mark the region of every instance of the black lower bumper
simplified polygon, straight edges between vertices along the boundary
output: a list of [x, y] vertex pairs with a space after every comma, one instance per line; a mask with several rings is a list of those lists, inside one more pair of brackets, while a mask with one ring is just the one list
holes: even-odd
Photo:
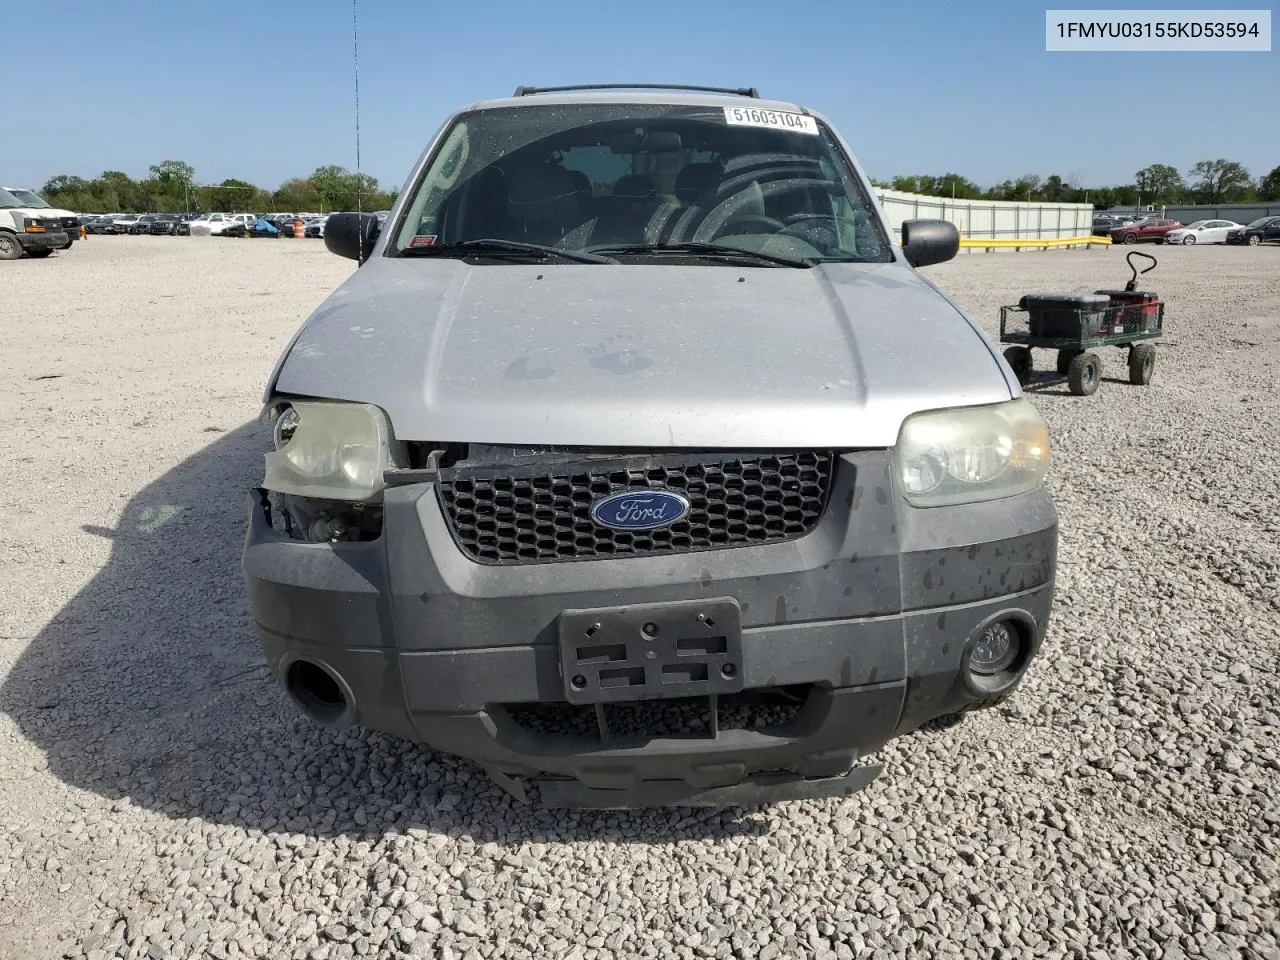
[[[891, 495], [886, 455], [854, 454], [842, 458], [826, 516], [817, 531], [797, 541], [708, 552], [571, 563], [486, 567], [465, 559], [448, 533], [433, 486], [426, 483], [388, 489], [382, 538], [364, 543], [314, 544], [292, 541], [269, 524], [257, 493], [252, 496], [244, 563], [254, 619], [272, 671], [299, 706], [324, 723], [365, 725], [474, 759], [516, 794], [533, 784], [551, 806], [644, 806], [669, 803], [738, 804], [847, 793], [866, 784], [876, 771], [855, 764], [893, 738], [939, 716], [989, 706], [1010, 693], [1043, 640], [1052, 600], [1057, 546], [1056, 513], [1044, 491], [993, 503], [915, 510]], [[678, 732], [612, 724], [598, 696], [574, 705], [559, 632], [563, 612], [720, 599], [738, 605], [742, 624], [734, 652], [742, 674], [713, 692], [708, 717], [740, 695], [785, 689], [797, 698], [797, 707], [776, 723], [735, 728], [712, 721]], [[998, 689], [975, 682], [966, 665], [970, 648], [985, 626], [1000, 619], [1014, 624], [1025, 650], [1016, 674]], [[342, 707], [322, 715], [294, 687], [298, 664], [323, 669], [338, 685]], [[584, 723], [549, 727], [529, 724], [522, 711], [530, 704], [561, 706]]]
[[20, 233], [16, 234], [19, 243], [24, 250], [45, 250], [60, 249], [68, 244], [68, 235], [64, 232], [57, 232], [51, 231], [42, 233]]

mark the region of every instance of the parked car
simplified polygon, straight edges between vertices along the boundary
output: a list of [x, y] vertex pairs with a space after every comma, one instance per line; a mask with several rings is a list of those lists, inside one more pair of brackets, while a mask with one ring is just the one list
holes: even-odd
[[1099, 237], [1109, 236], [1113, 229], [1135, 222], [1136, 218], [1131, 216], [1105, 215], [1099, 215], [1094, 218], [1092, 226], [1092, 234]]
[[81, 218], [81, 222], [89, 234], [98, 235], [114, 234], [117, 232], [114, 223], [114, 215], [98, 215]]
[[247, 213], [230, 214], [230, 223], [221, 235], [228, 236], [245, 236], [252, 228], [259, 218], [256, 214]]
[[174, 225], [172, 232], [174, 236], [190, 236], [190, 225], [194, 220], [198, 219], [200, 215], [192, 213], [180, 214]]
[[204, 215], [190, 222], [189, 230], [190, 236], [217, 236], [224, 235], [230, 229], [234, 235], [237, 226], [242, 232], [245, 224], [244, 215], [216, 212]]
[[167, 236], [173, 234], [174, 228], [178, 220], [178, 216], [173, 214], [162, 214], [156, 216], [149, 224], [151, 234]]
[[1266, 216], [1257, 219], [1244, 226], [1238, 227], [1229, 231], [1225, 242], [1229, 244], [1245, 244], [1257, 246], [1264, 242], [1280, 241], [1280, 216]]
[[1228, 231], [1243, 226], [1232, 221], [1219, 219], [1215, 220], [1197, 220], [1183, 227], [1172, 230], [1165, 234], [1164, 242], [1170, 244], [1210, 244], [1225, 243]]
[[133, 232], [133, 228], [139, 221], [141, 215], [135, 214], [126, 214], [116, 218], [113, 222], [117, 233], [122, 234], [129, 234]]
[[[324, 245], [361, 265], [309, 317], [278, 361], [263, 398], [275, 432], [262, 481], [251, 485], [243, 560], [251, 614], [273, 675], [303, 714], [332, 728], [362, 724], [473, 758], [517, 798], [530, 788], [549, 806], [719, 805], [850, 794], [880, 772], [862, 761], [888, 741], [939, 717], [993, 706], [1012, 694], [1041, 645], [1052, 607], [1058, 538], [1055, 508], [1047, 488], [1049, 429], [982, 328], [917, 271], [958, 255], [959, 231], [945, 220], [906, 221], [899, 243], [852, 152], [823, 115], [747, 92], [565, 92], [547, 98], [523, 87], [514, 98], [475, 103], [447, 119], [413, 169], [391, 214], [330, 215]], [[604, 158], [618, 182], [596, 186], [575, 172]], [[648, 228], [667, 194], [681, 199], [660, 237]]]
[[1132, 244], [1142, 242], [1162, 243], [1166, 234], [1183, 226], [1179, 221], [1165, 218], [1148, 218], [1113, 228], [1110, 234], [1113, 243]]
[[148, 235], [152, 233], [152, 224], [159, 218], [154, 214], [146, 214], [140, 215], [130, 227], [128, 232], [132, 235]]
[[272, 221], [268, 217], [263, 217], [256, 220], [248, 230], [248, 236], [253, 237], [279, 238], [281, 235], [281, 229]]
[[323, 216], [314, 218], [307, 223], [305, 230], [305, 236], [309, 238], [323, 238], [327, 216]]
[[267, 217], [277, 228], [283, 238], [293, 238], [293, 224], [298, 215], [290, 213], [273, 213]]

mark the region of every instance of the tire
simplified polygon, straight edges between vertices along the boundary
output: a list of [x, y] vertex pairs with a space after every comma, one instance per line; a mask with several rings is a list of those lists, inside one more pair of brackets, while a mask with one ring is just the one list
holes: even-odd
[[1031, 349], [1024, 346], [1011, 346], [1004, 351], [1004, 356], [1021, 385], [1026, 385], [1031, 379], [1033, 371], [1033, 361]]
[[1134, 385], [1144, 386], [1149, 384], [1153, 373], [1156, 352], [1154, 344], [1140, 343], [1131, 346], [1129, 356], [1129, 382]]
[[1196, 241], [1194, 236], [1189, 235], [1182, 240], [1183, 245], [1195, 245]]
[[21, 245], [14, 234], [0, 231], [0, 261], [11, 261], [20, 259], [24, 253]]
[[1253, 234], [1248, 237], [1248, 244], [1252, 246], [1261, 246], [1261, 236], [1257, 234]]
[[1137, 235], [1133, 233], [1125, 233], [1122, 238], [1122, 242], [1129, 245], [1137, 243], [1138, 239]]
[[32, 258], [48, 258], [54, 251], [51, 249], [41, 249], [37, 250], [28, 251], [28, 256]]
[[1056, 370], [1061, 375], [1066, 376], [1069, 370], [1070, 362], [1082, 352], [1077, 349], [1062, 349], [1057, 352]]
[[1080, 396], [1089, 396], [1096, 392], [1101, 380], [1101, 361], [1099, 355], [1092, 351], [1086, 351], [1072, 358], [1067, 372], [1069, 389], [1071, 393]]

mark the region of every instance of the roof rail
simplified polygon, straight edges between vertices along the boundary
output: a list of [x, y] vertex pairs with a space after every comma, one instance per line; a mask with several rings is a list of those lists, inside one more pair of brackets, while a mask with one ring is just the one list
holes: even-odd
[[759, 99], [758, 90], [753, 87], [732, 88], [675, 84], [585, 84], [547, 87], [523, 86], [516, 87], [514, 96], [519, 97], [551, 92], [590, 90], [635, 89], [654, 89], [708, 92], [735, 95]]

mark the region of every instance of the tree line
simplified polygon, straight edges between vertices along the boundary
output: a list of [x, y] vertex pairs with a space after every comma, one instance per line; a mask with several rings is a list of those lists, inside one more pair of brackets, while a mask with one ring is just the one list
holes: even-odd
[[1199, 161], [1188, 171], [1186, 179], [1177, 168], [1168, 164], [1153, 164], [1138, 171], [1132, 184], [1102, 187], [1081, 186], [1057, 174], [1044, 179], [1034, 175], [1027, 175], [984, 188], [958, 174], [899, 176], [887, 181], [873, 181], [876, 187], [933, 196], [1010, 201], [1039, 201], [1047, 203], [1089, 203], [1098, 209], [1147, 205], [1244, 203], [1258, 201], [1280, 201], [1280, 165], [1255, 181], [1242, 164], [1224, 159]]
[[216, 184], [197, 183], [194, 167], [180, 160], [167, 160], [150, 167], [148, 176], [137, 181], [122, 171], [105, 171], [94, 180], [65, 174], [52, 177], [43, 185], [42, 194], [52, 205], [80, 213], [214, 212], [328, 212], [357, 209], [358, 204], [367, 210], [389, 209], [397, 193], [396, 189], [382, 190], [375, 177], [355, 173], [337, 165], [320, 166], [310, 176], [288, 179], [272, 192], [240, 179], [226, 179]]
[[[120, 171], [105, 171], [93, 180], [69, 175], [53, 176], [41, 192], [54, 205], [82, 213], [203, 212], [329, 212], [362, 208], [372, 210], [390, 208], [398, 190], [382, 190], [374, 177], [334, 165], [320, 166], [309, 176], [289, 179], [272, 192], [240, 179], [227, 179], [218, 184], [196, 183], [194, 167], [182, 161], [168, 160], [149, 167], [149, 176], [137, 181]], [[898, 176], [889, 181], [873, 180], [876, 187], [939, 197], [1055, 203], [1090, 203], [1097, 209], [1190, 203], [1214, 204], [1280, 200], [1280, 165], [1255, 181], [1241, 163], [1218, 159], [1198, 162], [1187, 173], [1187, 179], [1170, 164], [1153, 164], [1136, 172], [1133, 184], [1101, 187], [1080, 186], [1057, 174], [1044, 178], [1030, 174], [985, 188], [958, 174]]]

